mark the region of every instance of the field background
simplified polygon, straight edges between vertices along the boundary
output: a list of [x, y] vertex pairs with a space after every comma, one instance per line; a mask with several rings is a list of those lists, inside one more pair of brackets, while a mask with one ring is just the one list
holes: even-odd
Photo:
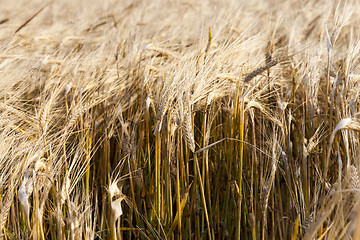
[[360, 41], [360, 0], [340, 1], [323, 0], [315, 1], [276, 0], [258, 1], [194, 1], [158, 0], [150, 1], [76, 0], [48, 1], [1, 0], [0, 16], [0, 225], [2, 239], [293, 239], [360, 239], [360, 182], [359, 178], [360, 156]]

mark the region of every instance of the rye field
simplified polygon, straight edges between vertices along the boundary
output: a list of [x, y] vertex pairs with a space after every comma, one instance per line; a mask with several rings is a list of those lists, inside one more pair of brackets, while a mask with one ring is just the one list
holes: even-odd
[[0, 12], [0, 239], [112, 239], [223, 239], [279, 240], [316, 239], [360, 239], [360, 0], [227, 0], [188, 1], [184, 0], [69, 0], [49, 1], [1, 0]]

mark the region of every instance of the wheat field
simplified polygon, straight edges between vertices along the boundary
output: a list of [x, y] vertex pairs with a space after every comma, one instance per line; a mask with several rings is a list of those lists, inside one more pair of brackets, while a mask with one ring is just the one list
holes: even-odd
[[360, 239], [360, 182], [359, 178], [360, 158], [360, 1], [356, 0], [274, 0], [240, 1], [120, 0], [103, 0], [19, 1], [2, 0], [0, 12], [0, 235], [2, 239], [277, 239]]

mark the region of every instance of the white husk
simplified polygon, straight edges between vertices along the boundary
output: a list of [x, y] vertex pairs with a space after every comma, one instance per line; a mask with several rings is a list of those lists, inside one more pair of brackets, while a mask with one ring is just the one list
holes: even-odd
[[31, 178], [29, 178], [28, 174], [24, 174], [22, 183], [19, 189], [18, 188], [17, 196], [20, 202], [24, 212], [27, 219], [29, 218], [30, 207], [29, 202], [28, 200], [33, 191], [33, 179]]
[[121, 205], [122, 200], [124, 199], [121, 189], [117, 186], [117, 182], [116, 181], [112, 183], [111, 183], [109, 187], [109, 192], [111, 199], [111, 208], [114, 215], [115, 220], [117, 220], [123, 213]]
[[115, 220], [117, 220], [123, 213], [121, 205], [121, 203], [123, 199], [121, 197], [117, 199], [116, 200], [111, 202], [111, 207], [114, 214]]

